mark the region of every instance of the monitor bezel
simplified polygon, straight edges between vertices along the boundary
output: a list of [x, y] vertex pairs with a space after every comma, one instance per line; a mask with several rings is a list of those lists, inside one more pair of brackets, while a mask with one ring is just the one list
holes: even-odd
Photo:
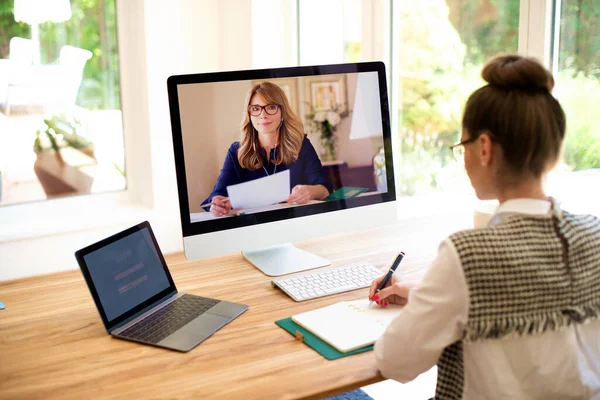
[[[149, 222], [145, 221], [136, 225], [126, 229], [100, 241], [86, 247], [75, 252], [75, 256], [88, 287], [107, 331], [108, 331], [162, 299], [177, 293], [177, 289], [170, 273], [168, 267]], [[122, 239], [144, 229], [148, 229], [149, 235], [152, 240], [154, 248], [163, 267], [169, 283], [168, 287], [135, 307], [111, 320], [108, 319], [86, 262], [85, 257], [90, 254]]]
[[[395, 201], [396, 197], [392, 152], [391, 130], [385, 66], [382, 61], [370, 62], [291, 67], [178, 75], [170, 76], [167, 80], [167, 84], [171, 121], [181, 224], [183, 237], [185, 237], [279, 221], [352, 208]], [[383, 135], [383, 143], [386, 166], [387, 192], [342, 200], [338, 200], [241, 215], [233, 217], [201, 221], [192, 223], [189, 204], [187, 179], [180, 113], [178, 89], [179, 85], [282, 78], [339, 74], [357, 73], [376, 72], [378, 76]]]

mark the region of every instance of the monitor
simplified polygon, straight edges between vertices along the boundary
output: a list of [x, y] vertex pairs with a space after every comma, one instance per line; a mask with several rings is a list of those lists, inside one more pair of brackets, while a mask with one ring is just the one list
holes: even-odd
[[327, 258], [295, 248], [291, 242], [380, 226], [394, 222], [397, 218], [388, 100], [385, 67], [382, 61], [194, 74], [170, 76], [167, 81], [181, 221], [185, 256], [191, 260], [241, 251], [246, 259], [270, 277], [328, 265]]

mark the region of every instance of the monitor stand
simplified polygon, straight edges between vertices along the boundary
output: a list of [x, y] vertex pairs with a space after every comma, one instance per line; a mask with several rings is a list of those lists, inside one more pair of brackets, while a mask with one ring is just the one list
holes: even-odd
[[298, 248], [289, 243], [285, 243], [252, 251], [242, 251], [243, 257], [253, 265], [265, 274], [269, 276], [278, 276], [330, 265], [330, 261]]

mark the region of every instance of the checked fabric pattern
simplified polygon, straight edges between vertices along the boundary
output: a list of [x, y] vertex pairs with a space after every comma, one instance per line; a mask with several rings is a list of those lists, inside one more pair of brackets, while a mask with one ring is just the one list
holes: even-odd
[[600, 219], [589, 215], [576, 215], [561, 211], [553, 211], [552, 216], [512, 215], [499, 224], [481, 229], [462, 231], [451, 235], [450, 239], [456, 248], [464, 270], [469, 296], [469, 314], [462, 340], [446, 347], [438, 362], [438, 378], [435, 399], [462, 399], [464, 383], [462, 341], [477, 341], [525, 335], [535, 335], [568, 327], [600, 316], [600, 226]]

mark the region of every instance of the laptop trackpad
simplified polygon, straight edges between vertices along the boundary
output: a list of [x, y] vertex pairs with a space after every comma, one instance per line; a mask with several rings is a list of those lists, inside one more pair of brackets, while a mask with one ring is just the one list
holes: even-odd
[[242, 304], [225, 301], [219, 301], [219, 302], [207, 311], [207, 312], [211, 314], [215, 314], [226, 317], [235, 318], [243, 312], [249, 307]]
[[180, 329], [183, 331], [197, 334], [210, 335], [227, 323], [232, 319], [230, 318], [218, 315], [208, 314], [210, 313], [204, 313]]
[[230, 321], [231, 318], [206, 313], [201, 315], [171, 335], [161, 341], [158, 345], [170, 347], [185, 351], [189, 350], [212, 335], [216, 331]]

